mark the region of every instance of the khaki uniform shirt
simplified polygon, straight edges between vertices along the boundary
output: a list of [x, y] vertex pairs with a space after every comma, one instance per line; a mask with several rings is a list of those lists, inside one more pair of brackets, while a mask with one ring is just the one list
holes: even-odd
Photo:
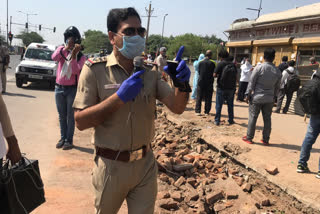
[[[154, 123], [156, 107], [156, 99], [162, 99], [168, 96], [172, 90], [167, 83], [161, 80], [161, 73], [145, 67], [146, 71], [141, 77], [143, 81], [143, 87], [138, 95], [133, 101], [129, 101], [115, 112], [109, 115], [108, 119], [104, 121], [101, 125], [95, 127], [94, 136], [94, 144], [99, 147], [125, 151], [138, 149], [145, 145], [150, 144], [154, 136]], [[80, 76], [77, 92], [73, 107], [77, 109], [83, 109], [97, 104], [114, 94], [119, 88], [121, 83], [130, 76], [119, 64], [113, 53], [105, 58], [99, 58], [100, 62], [93, 62], [89, 60], [85, 63]]]

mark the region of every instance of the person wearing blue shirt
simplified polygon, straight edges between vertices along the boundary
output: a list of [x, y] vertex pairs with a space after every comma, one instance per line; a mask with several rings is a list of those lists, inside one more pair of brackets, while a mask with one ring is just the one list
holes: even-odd
[[199, 58], [197, 59], [199, 60], [194, 61], [193, 65], [194, 67], [195, 72], [193, 80], [193, 87], [192, 92], [191, 99], [195, 100], [197, 96], [197, 90], [199, 75], [199, 62], [203, 60], [205, 58], [204, 54], [200, 54]]

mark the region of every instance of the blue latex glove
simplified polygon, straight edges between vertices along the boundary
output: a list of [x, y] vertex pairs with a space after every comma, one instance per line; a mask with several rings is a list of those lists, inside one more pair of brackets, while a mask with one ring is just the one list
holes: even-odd
[[[177, 72], [176, 77], [178, 81], [182, 83], [185, 82], [189, 82], [189, 81], [191, 74], [190, 70], [186, 64], [187, 63], [183, 60], [181, 58], [184, 51], [184, 46], [181, 46], [179, 49], [179, 50], [176, 57], [176, 61], [180, 62], [176, 70]], [[168, 66], [165, 66], [164, 69], [164, 71], [172, 77], [172, 75], [168, 70]]]
[[135, 73], [123, 82], [117, 92], [116, 92], [120, 99], [125, 103], [129, 101], [134, 99], [139, 93], [143, 85], [142, 80], [140, 77], [145, 71], [146, 70], [142, 70]]

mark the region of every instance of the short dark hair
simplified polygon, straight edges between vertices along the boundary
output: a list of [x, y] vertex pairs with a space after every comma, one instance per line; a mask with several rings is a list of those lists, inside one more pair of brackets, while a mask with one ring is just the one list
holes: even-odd
[[288, 65], [294, 67], [296, 62], [293, 60], [292, 60], [288, 62]]
[[264, 58], [266, 61], [273, 62], [275, 58], [275, 53], [276, 51], [272, 48], [266, 48], [264, 52]]
[[288, 60], [288, 56], [283, 56], [282, 59], [283, 62], [287, 62]]
[[229, 54], [227, 50], [223, 49], [221, 50], [220, 50], [218, 55], [220, 58], [227, 59], [229, 56]]
[[114, 32], [118, 32], [119, 22], [127, 20], [130, 16], [134, 16], [138, 18], [141, 24], [141, 19], [138, 13], [134, 8], [130, 7], [128, 8], [117, 8], [110, 10], [108, 15], [107, 18], [107, 25], [108, 31]]
[[234, 56], [230, 55], [227, 60], [231, 62], [233, 62], [234, 58]]
[[205, 56], [208, 57], [212, 57], [212, 51], [211, 50], [207, 50]]

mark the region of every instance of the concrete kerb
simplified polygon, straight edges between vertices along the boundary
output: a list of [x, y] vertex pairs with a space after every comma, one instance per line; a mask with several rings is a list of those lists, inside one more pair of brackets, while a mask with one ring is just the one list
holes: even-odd
[[[220, 152], [222, 155], [227, 157], [235, 163], [245, 168], [250, 171], [252, 171], [258, 174], [274, 185], [279, 188], [284, 192], [306, 206], [308, 206], [314, 209], [319, 210], [320, 210], [320, 204], [315, 202], [313, 199], [309, 198], [305, 198], [305, 195], [302, 195], [297, 191], [292, 188], [286, 186], [277, 181], [274, 177], [266, 173], [264, 169], [258, 168], [251, 164], [246, 163], [244, 160], [241, 160], [235, 156], [234, 156], [230, 154], [221, 146], [215, 145], [209, 141], [207, 140], [205, 135], [202, 136], [204, 137], [200, 139], [209, 146], [209, 148]], [[178, 125], [183, 125], [192, 121], [188, 119], [186, 119], [178, 115], [172, 115], [169, 111], [169, 110], [165, 108], [166, 116], [167, 119], [172, 122]]]

